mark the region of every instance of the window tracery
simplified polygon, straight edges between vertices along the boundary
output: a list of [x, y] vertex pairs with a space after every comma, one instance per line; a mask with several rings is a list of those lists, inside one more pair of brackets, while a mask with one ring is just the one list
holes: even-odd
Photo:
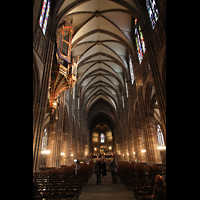
[[122, 103], [124, 109], [124, 98], [122, 94]]
[[154, 29], [156, 25], [156, 23], [159, 17], [159, 12], [156, 6], [156, 4], [155, 0], [146, 0], [146, 5], [148, 12], [152, 27]]
[[126, 81], [125, 83], [126, 93], [128, 99], [128, 86]]
[[133, 71], [132, 60], [129, 54], [129, 67], [130, 69], [131, 81], [133, 85], [134, 79], [134, 75]]
[[100, 135], [100, 139], [101, 143], [105, 143], [105, 134], [101, 133]]
[[50, 9], [50, 1], [47, 2], [47, 0], [44, 0], [43, 3], [40, 16], [39, 20], [39, 24], [42, 29], [44, 36], [46, 31], [48, 20]]
[[159, 124], [157, 126], [157, 131], [158, 145], [160, 146], [164, 146], [165, 145], [164, 140], [163, 134], [161, 128]]
[[45, 128], [42, 139], [42, 145], [41, 150], [46, 150], [47, 148], [47, 132]]
[[139, 59], [139, 63], [140, 65], [143, 59], [144, 54], [146, 51], [146, 49], [143, 35], [141, 29], [140, 24], [139, 26], [136, 18], [135, 21], [135, 37], [137, 49], [138, 59]]

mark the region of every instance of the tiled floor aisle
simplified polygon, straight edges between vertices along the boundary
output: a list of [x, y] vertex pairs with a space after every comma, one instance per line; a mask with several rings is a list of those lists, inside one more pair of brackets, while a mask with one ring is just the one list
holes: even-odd
[[81, 194], [79, 198], [79, 200], [134, 200], [134, 198], [133, 191], [130, 191], [119, 181], [119, 179], [117, 184], [113, 184], [112, 181], [111, 173], [109, 172], [108, 171], [106, 178], [106, 182], [103, 182], [103, 178], [101, 184], [102, 185], [96, 185], [96, 174], [93, 174], [87, 185], [82, 189]]

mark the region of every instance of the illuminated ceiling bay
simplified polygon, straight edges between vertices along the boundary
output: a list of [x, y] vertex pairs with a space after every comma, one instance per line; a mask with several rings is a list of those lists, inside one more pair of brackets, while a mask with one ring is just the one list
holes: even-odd
[[[62, 19], [66, 18], [70, 18], [73, 20], [74, 30], [72, 41], [72, 57], [79, 57], [77, 76], [77, 88], [79, 92], [82, 106], [86, 113], [89, 113], [89, 111], [95, 103], [100, 99], [107, 102], [117, 114], [117, 107], [121, 104], [121, 94], [125, 94], [125, 82], [130, 78], [126, 56], [128, 51], [128, 53], [133, 52], [131, 33], [131, 21], [132, 17], [129, 9], [116, 1], [98, 0], [92, 0], [90, 1], [85, 1], [79, 3], [63, 15]], [[65, 1], [60, 8], [59, 13], [64, 12], [70, 2]], [[124, 1], [126, 4], [127, 2], [137, 10], [137, 6], [131, 1]]]

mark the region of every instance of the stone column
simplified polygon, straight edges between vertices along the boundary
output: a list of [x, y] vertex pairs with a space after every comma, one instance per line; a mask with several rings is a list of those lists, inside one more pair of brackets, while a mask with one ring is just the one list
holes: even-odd
[[[87, 145], [87, 156], [91, 155], [90, 154], [90, 130], [88, 130], [86, 131]], [[88, 158], [89, 158], [89, 157], [88, 156]]]
[[137, 152], [136, 150], [137, 160], [139, 162], [144, 162], [144, 158], [143, 154], [145, 154], [141, 151], [145, 148], [143, 148], [142, 137], [142, 131], [141, 127], [138, 127], [137, 130]]
[[160, 114], [163, 125], [164, 130], [163, 132], [165, 140], [166, 138], [166, 107], [165, 92], [161, 79], [161, 78], [158, 67], [157, 60], [157, 54], [155, 41], [158, 39], [154, 38], [154, 34], [150, 24], [150, 22], [146, 27], [142, 28], [145, 41], [146, 49], [148, 49], [148, 54], [150, 67], [152, 72], [154, 83], [155, 88], [157, 97]]
[[67, 165], [68, 163], [68, 156], [69, 158], [68, 151], [68, 137], [67, 130], [65, 130], [63, 131], [62, 140], [62, 153], [63, 153], [65, 154], [61, 156], [61, 165]]
[[[79, 124], [81, 124], [77, 122], [81, 121], [79, 119], [79, 115], [78, 110], [79, 112], [78, 105], [78, 100], [79, 96], [77, 95], [75, 95], [75, 99], [73, 101], [72, 99], [74, 106], [75, 104], [75, 108], [72, 110], [74, 110], [75, 118], [75, 124], [73, 132], [74, 130], [74, 158], [79, 159], [78, 157], [81, 151], [81, 143], [78, 142], [81, 140], [82, 133], [80, 133]], [[77, 85], [75, 85], [75, 93], [77, 93]]]
[[[62, 153], [63, 153], [65, 154], [61, 156], [61, 165], [67, 165], [68, 163], [68, 125], [69, 121], [68, 116], [67, 109], [68, 108], [64, 107], [64, 111], [63, 115], [64, 113], [63, 128], [64, 126], [63, 130], [62, 141], [61, 140], [62, 144]], [[65, 95], [66, 91], [64, 94], [64, 99], [65, 97]]]
[[60, 98], [59, 107], [57, 108], [58, 116], [58, 124], [56, 133], [57, 137], [56, 145], [57, 153], [56, 157], [57, 161], [56, 167], [60, 167], [61, 163], [62, 142], [63, 130], [64, 113], [64, 104], [65, 92], [61, 92], [60, 94]]
[[[35, 107], [34, 105], [33, 122], [33, 171], [35, 171], [39, 170], [40, 150], [41, 149], [42, 137], [44, 127], [44, 123], [48, 98], [49, 79], [51, 74], [52, 64], [53, 54], [55, 42], [55, 34], [53, 33], [49, 34], [47, 30], [47, 32], [48, 38], [46, 44], [46, 49], [45, 47], [46, 52], [44, 54], [44, 59], [45, 63], [42, 80], [42, 84], [40, 90], [39, 100], [37, 106]], [[35, 35], [34, 38], [35, 40]]]
[[146, 138], [148, 138], [148, 142], [146, 146], [147, 148], [147, 161], [150, 163], [161, 163], [161, 159], [159, 150], [156, 148], [158, 147], [157, 132], [155, 122], [156, 121], [152, 118], [154, 117], [149, 116], [148, 118], [147, 116], [148, 129], [147, 133], [148, 137]]
[[135, 152], [135, 148], [136, 150], [134, 143], [134, 115], [133, 113], [134, 111], [132, 107], [132, 113], [130, 115], [130, 134], [129, 138], [130, 144], [129, 157], [129, 161], [134, 161], [135, 159], [135, 154], [132, 152]]
[[56, 133], [58, 121], [57, 119], [52, 119], [49, 123], [49, 127], [48, 131], [49, 129], [48, 136], [48, 149], [50, 152], [47, 156], [46, 167], [56, 167], [56, 156], [57, 158], [56, 153]]
[[145, 151], [146, 149], [146, 158], [148, 163], [160, 163], [160, 161], [157, 152], [157, 147], [155, 141], [155, 134], [152, 133], [156, 133], [153, 131], [156, 131], [155, 126], [155, 121], [154, 124], [153, 124], [149, 117], [148, 117], [146, 109], [144, 105], [144, 102], [142, 92], [142, 88], [140, 87], [138, 87], [137, 93], [138, 91], [139, 105], [141, 117], [141, 123], [143, 132]]
[[[71, 155], [73, 153], [72, 150], [72, 139], [73, 123], [73, 116], [72, 114], [73, 108], [72, 95], [69, 94], [69, 118], [68, 123], [69, 123], [68, 138], [68, 165], [71, 165], [72, 163], [72, 159], [73, 159]], [[69, 90], [68, 92], [70, 92]]]

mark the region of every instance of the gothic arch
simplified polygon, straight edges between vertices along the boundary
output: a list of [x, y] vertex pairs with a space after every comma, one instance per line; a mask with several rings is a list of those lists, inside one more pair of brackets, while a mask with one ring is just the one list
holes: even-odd
[[88, 126], [87, 127], [89, 131], [91, 124], [93, 120], [99, 116], [103, 116], [107, 117], [110, 121], [112, 123], [113, 129], [116, 129], [116, 124], [114, 119], [112, 118], [114, 117], [112, 117], [107, 113], [103, 111], [99, 112], [97, 112], [92, 115], [88, 121]]
[[147, 84], [145, 96], [145, 100], [146, 112], [147, 115], [146, 115], [151, 123], [151, 127], [153, 131], [151, 132], [155, 135], [152, 136], [155, 138], [157, 138], [156, 129], [156, 124], [159, 124], [162, 130], [165, 142], [166, 142], [165, 134], [164, 133], [165, 130], [162, 123], [160, 113], [159, 107], [157, 102], [157, 98], [156, 91], [152, 92], [152, 89], [154, 85], [153, 82], [148, 82]]
[[154, 91], [152, 91], [152, 89], [154, 86], [152, 82], [148, 82], [146, 89], [145, 97], [145, 101], [146, 111], [147, 116], [153, 117], [156, 121], [158, 121], [161, 127], [162, 127], [161, 123], [162, 125], [160, 114], [159, 106], [158, 105], [156, 92], [154, 87]]
[[138, 97], [137, 97], [134, 102], [133, 107], [134, 115], [136, 110], [136, 105], [138, 102]]

